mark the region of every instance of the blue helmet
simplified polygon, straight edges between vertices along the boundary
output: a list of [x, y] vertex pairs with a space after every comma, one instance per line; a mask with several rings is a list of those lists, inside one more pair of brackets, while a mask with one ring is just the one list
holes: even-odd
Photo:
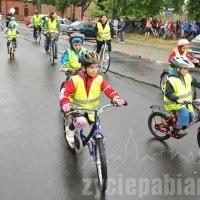
[[79, 43], [83, 44], [84, 40], [83, 36], [80, 34], [76, 32], [74, 33], [72, 33], [69, 38], [69, 41], [70, 45], [71, 45], [76, 42]]
[[8, 28], [15, 28], [16, 26], [16, 24], [12, 21], [8, 24]]

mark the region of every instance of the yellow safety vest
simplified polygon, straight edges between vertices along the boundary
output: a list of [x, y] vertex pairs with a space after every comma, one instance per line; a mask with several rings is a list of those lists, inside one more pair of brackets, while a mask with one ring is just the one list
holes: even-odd
[[98, 22], [97, 21], [98, 34], [96, 39], [99, 41], [110, 40], [111, 38], [111, 33], [110, 29], [111, 31], [109, 24], [109, 23], [108, 21], [106, 25], [103, 29], [102, 23]]
[[[174, 89], [174, 95], [186, 101], [192, 101], [192, 88], [191, 84], [192, 82], [192, 78], [190, 74], [189, 73], [184, 76], [185, 84], [181, 81], [181, 79], [174, 77], [169, 77], [168, 80], [170, 82]], [[166, 110], [177, 110], [181, 109], [184, 105], [177, 104], [176, 102], [173, 102], [170, 100], [164, 95], [164, 103]], [[190, 112], [193, 112], [193, 108], [192, 105], [189, 105], [188, 108]], [[166, 84], [164, 87], [166, 88]]]
[[42, 24], [42, 17], [40, 15], [36, 16], [38, 15], [34, 15], [33, 18], [33, 25], [36, 26], [41, 26]]
[[[73, 103], [80, 107], [91, 109], [96, 108], [98, 108], [100, 103], [101, 88], [101, 84], [103, 80], [103, 77], [99, 75], [95, 78], [94, 79], [91, 85], [90, 90], [88, 96], [87, 94], [85, 86], [84, 81], [79, 75], [76, 75], [71, 77], [73, 82], [76, 89], [76, 90], [72, 97]], [[92, 114], [88, 114], [89, 119], [92, 121], [94, 121], [94, 115]]]
[[12, 29], [8, 29], [7, 34], [7, 36], [8, 40], [12, 40], [17, 38], [17, 30], [16, 29], [10, 30]]
[[49, 17], [48, 22], [48, 32], [55, 31], [59, 30], [58, 29], [57, 24], [57, 18], [56, 18], [52, 21]]
[[[80, 68], [81, 68], [81, 63], [78, 62], [78, 59], [76, 53], [75, 54], [74, 50], [70, 49], [68, 52], [69, 56], [68, 54], [69, 58], [68, 56], [68, 62], [66, 67], [70, 68], [73, 72], [74, 72]], [[80, 53], [81, 54], [84, 50], [84, 48], [81, 48]]]

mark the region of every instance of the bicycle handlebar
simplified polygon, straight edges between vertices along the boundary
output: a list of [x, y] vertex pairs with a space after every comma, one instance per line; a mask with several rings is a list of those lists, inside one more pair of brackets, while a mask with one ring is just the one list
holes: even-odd
[[[103, 106], [100, 108], [93, 109], [89, 109], [77, 107], [72, 107], [69, 112], [65, 112], [65, 115], [70, 115], [68, 114], [76, 113], [80, 111], [86, 112], [93, 113], [96, 111], [99, 113], [101, 113], [105, 110], [104, 109], [111, 107], [117, 106], [117, 104], [115, 102], [111, 101], [111, 103]], [[125, 100], [124, 106], [127, 106], [128, 104], [127, 100], [126, 102]]]

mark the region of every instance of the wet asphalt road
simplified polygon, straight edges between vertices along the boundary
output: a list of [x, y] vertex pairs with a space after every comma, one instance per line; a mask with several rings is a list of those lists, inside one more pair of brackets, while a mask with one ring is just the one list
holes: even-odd
[[[63, 136], [62, 119], [58, 104], [59, 88], [60, 84], [64, 79], [64, 75], [58, 72], [58, 67], [50, 66], [48, 57], [42, 47], [38, 47], [29, 41], [24, 39], [25, 33], [21, 32], [15, 62], [10, 62], [5, 50], [6, 44], [5, 40], [0, 36], [1, 43], [0, 76], [0, 154], [0, 192], [2, 200], [80, 200], [99, 199], [96, 181], [96, 170], [86, 148], [80, 155], [75, 156], [68, 150]], [[154, 140], [147, 127], [147, 120], [150, 113], [149, 107], [153, 104], [161, 104], [161, 95], [159, 89], [116, 75], [108, 73], [108, 79], [110, 83], [129, 103], [128, 107], [109, 109], [102, 114], [102, 129], [106, 136], [108, 164], [108, 188], [106, 198], [110, 200], [133, 199], [146, 199], [150, 200], [171, 199], [199, 199], [200, 191], [199, 149], [196, 140], [197, 126], [190, 129], [190, 134], [181, 140], [170, 139], [166, 142], [161, 143]], [[109, 102], [103, 98], [103, 105]], [[112, 64], [116, 64], [114, 58]]]

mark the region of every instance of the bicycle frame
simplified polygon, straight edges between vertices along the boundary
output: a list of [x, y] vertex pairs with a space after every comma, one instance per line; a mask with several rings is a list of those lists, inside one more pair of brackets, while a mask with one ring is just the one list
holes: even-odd
[[[159, 123], [156, 127], [155, 125], [156, 130], [157, 130], [164, 133], [165, 131], [162, 130], [162, 128], [171, 128], [175, 129], [177, 127], [176, 124], [178, 117], [178, 116], [174, 110], [173, 112], [169, 117], [168, 115], [168, 120], [163, 123]], [[194, 119], [194, 120], [190, 122], [188, 126], [187, 125], [186, 129], [192, 126], [200, 121], [200, 113], [198, 113], [198, 114]], [[165, 113], [170, 113], [172, 112], [168, 112], [164, 110], [165, 109], [157, 105], [154, 105], [149, 108], [152, 109], [152, 112], [154, 112], [154, 110], [158, 110]], [[191, 104], [193, 104], [192, 102]]]

